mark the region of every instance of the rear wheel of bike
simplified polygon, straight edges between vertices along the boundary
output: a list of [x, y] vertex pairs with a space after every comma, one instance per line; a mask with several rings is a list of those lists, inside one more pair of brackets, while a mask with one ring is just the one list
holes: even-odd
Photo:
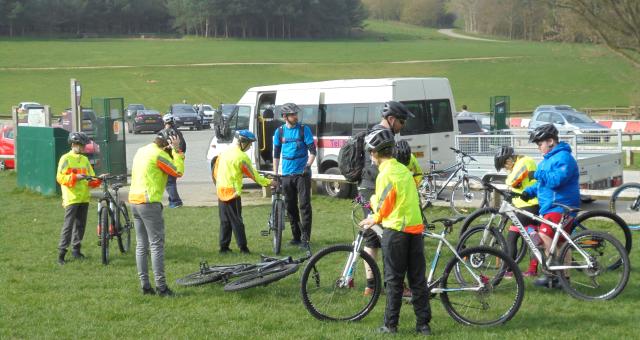
[[208, 267], [204, 270], [189, 274], [176, 280], [176, 283], [183, 286], [195, 286], [213, 282], [219, 281], [225, 277], [233, 277], [235, 273], [245, 270], [254, 265], [248, 264], [239, 264], [235, 265], [230, 265], [214, 266]]
[[[490, 227], [502, 234], [503, 238], [506, 242], [509, 231], [509, 226], [512, 224], [509, 218], [505, 215], [499, 213], [497, 208], [483, 208], [475, 211], [466, 218], [463, 222], [460, 233], [460, 238], [470, 229], [476, 227]], [[516, 247], [515, 251], [505, 248], [503, 251], [510, 255], [515, 254], [514, 260], [518, 263], [520, 263], [527, 253], [528, 248], [523, 238], [518, 233], [516, 240]], [[511, 246], [507, 243], [506, 243], [507, 247]], [[471, 243], [469, 246], [473, 246]]]
[[276, 255], [280, 254], [281, 250], [282, 238], [282, 234], [284, 227], [285, 222], [284, 219], [285, 209], [283, 200], [278, 200], [275, 202], [274, 213], [275, 215], [273, 219], [274, 223], [273, 224], [273, 250]]
[[460, 252], [466, 249], [479, 246], [487, 246], [501, 251], [508, 254], [508, 246], [502, 234], [492, 227], [477, 226], [469, 229], [461, 236], [457, 246], [457, 251]]
[[[630, 265], [628, 255], [621, 243], [610, 234], [590, 230], [579, 233], [572, 237], [573, 242], [583, 251], [587, 253], [593, 264], [590, 268], [574, 268], [557, 271], [560, 281], [564, 289], [573, 297], [584, 300], [609, 300], [614, 298], [623, 291], [629, 279]], [[583, 266], [588, 265], [587, 261], [568, 241], [560, 250], [556, 263], [566, 263], [565, 259], [570, 259], [572, 266]]]
[[575, 219], [574, 226], [574, 232], [580, 232], [586, 230], [590, 230], [604, 232], [611, 235], [621, 242], [627, 253], [629, 254], [632, 248], [632, 235], [625, 221], [619, 216], [608, 211], [600, 210], [598, 211], [589, 211], [581, 214]]
[[100, 205], [101, 207], [99, 215], [100, 219], [99, 223], [100, 235], [101, 255], [102, 263], [107, 266], [109, 259], [109, 240], [110, 236], [109, 231], [110, 227], [109, 222], [109, 201], [102, 201]]
[[[305, 307], [316, 319], [323, 320], [357, 321], [368, 315], [375, 306], [382, 290], [382, 282], [381, 275], [375, 260], [367, 253], [361, 251], [351, 271], [352, 278], [348, 282], [344, 282], [342, 275], [349, 257], [354, 247], [350, 245], [335, 245], [323, 249], [311, 257], [303, 272], [301, 282], [301, 295]], [[364, 295], [365, 288], [367, 288], [367, 281], [365, 268], [357, 268], [358, 264], [362, 264], [361, 260], [365, 261], [371, 268], [373, 276], [373, 288], [370, 294]]]
[[[502, 324], [508, 321], [516, 314], [520, 307], [524, 296], [524, 282], [522, 274], [517, 265], [508, 255], [495, 249], [487, 247], [473, 247], [459, 253], [464, 262], [455, 257], [446, 265], [440, 284], [441, 291], [441, 300], [449, 315], [457, 322], [468, 325], [483, 326], [492, 326]], [[512, 272], [512, 277], [506, 279], [504, 275], [508, 271]]]
[[120, 202], [120, 206], [118, 212], [119, 215], [117, 239], [119, 249], [123, 254], [128, 252], [130, 250], [131, 240], [131, 232], [132, 226], [129, 217], [128, 210], [124, 202]]
[[613, 193], [610, 202], [610, 211], [621, 217], [627, 224], [629, 228], [640, 229], [640, 183], [627, 183], [616, 189]]
[[279, 280], [298, 271], [299, 264], [295, 263], [282, 263], [262, 271], [254, 270], [245, 275], [241, 275], [238, 279], [225, 285], [224, 287], [224, 291], [236, 291], [254, 287], [261, 285], [265, 285]]
[[486, 189], [479, 178], [472, 176], [463, 176], [454, 186], [451, 193], [450, 202], [450, 206], [456, 215], [465, 215], [470, 213], [474, 210], [480, 208], [485, 207], [487, 199], [486, 196]]

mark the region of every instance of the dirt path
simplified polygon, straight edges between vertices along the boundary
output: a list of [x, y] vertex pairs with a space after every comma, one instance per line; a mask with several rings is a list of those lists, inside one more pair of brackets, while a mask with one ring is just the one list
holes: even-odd
[[456, 33], [453, 32], [453, 29], [439, 29], [438, 32], [453, 38], [472, 40], [481, 41], [492, 42], [507, 43], [508, 41], [495, 40], [491, 39], [480, 38]]

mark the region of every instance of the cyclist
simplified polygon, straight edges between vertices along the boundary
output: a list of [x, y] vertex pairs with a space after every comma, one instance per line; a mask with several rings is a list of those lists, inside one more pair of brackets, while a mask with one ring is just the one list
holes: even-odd
[[384, 270], [387, 298], [383, 326], [377, 330], [382, 333], [396, 333], [402, 304], [404, 279], [407, 275], [412, 294], [412, 302], [416, 319], [416, 332], [425, 335], [431, 335], [430, 324], [431, 314], [425, 280], [426, 264], [424, 253], [424, 243], [422, 233], [424, 229], [418, 195], [411, 172], [403, 165], [393, 158], [394, 134], [389, 129], [382, 129], [369, 134], [365, 139], [365, 148], [369, 152], [374, 163], [379, 166], [379, 173], [376, 179], [375, 193], [372, 199], [374, 213], [360, 222], [361, 227], [369, 228], [374, 224], [381, 224], [383, 231], [382, 239]]
[[[536, 128], [530, 135], [529, 141], [538, 145], [538, 149], [543, 154], [543, 159], [539, 164], [534, 176], [537, 182], [523, 190], [521, 198], [526, 201], [534, 197], [538, 197], [540, 209], [539, 213], [543, 215], [543, 218], [554, 223], [559, 223], [562, 216], [563, 209], [553, 204], [558, 203], [576, 208], [580, 206], [579, 171], [576, 160], [572, 155], [570, 146], [565, 142], [559, 142], [558, 131], [553, 124], [546, 124]], [[555, 233], [552, 227], [542, 222], [539, 228], [539, 234], [544, 246], [546, 254], [548, 255], [552, 239]], [[534, 285], [546, 287], [558, 287], [558, 279], [544, 275], [534, 281]], [[571, 231], [572, 223], [568, 222], [565, 227], [567, 232]], [[564, 241], [561, 237], [560, 241]]]
[[286, 199], [287, 211], [290, 219], [293, 239], [290, 243], [308, 249], [310, 239], [312, 223], [311, 192], [311, 166], [315, 160], [317, 152], [312, 133], [309, 127], [298, 123], [298, 114], [301, 110], [295, 103], [286, 103], [279, 108], [285, 123], [275, 131], [273, 138], [273, 170], [277, 172], [282, 155], [282, 186]]
[[[177, 190], [177, 178], [170, 175], [167, 182], [166, 191], [168, 195], [169, 205], [170, 208], [178, 208], [184, 205], [181, 199]], [[176, 127], [174, 122], [174, 118], [172, 114], [168, 113], [163, 116], [163, 121], [166, 129], [171, 129], [175, 135], [179, 137], [180, 143], [179, 147], [182, 152], [186, 154], [186, 142], [182, 134]], [[168, 152], [172, 152], [169, 149]]]
[[[494, 158], [494, 164], [497, 171], [499, 171], [504, 167], [508, 173], [505, 183], [512, 191], [520, 194], [527, 187], [536, 183], [535, 179], [530, 179], [528, 174], [536, 172], [537, 167], [536, 162], [530, 157], [516, 154], [513, 148], [509, 146], [502, 146], [497, 152]], [[516, 207], [527, 211], [535, 215], [539, 213], [538, 199], [534, 198], [526, 202], [519, 198], [514, 198], [511, 203]], [[509, 229], [507, 240], [510, 256], [515, 259], [517, 252], [517, 239], [519, 235], [519, 231], [517, 227], [512, 225]], [[522, 274], [526, 277], [537, 276], [537, 268], [538, 264], [537, 259], [533, 258], [530, 261], [528, 270]], [[517, 214], [519, 219], [525, 227], [533, 227], [537, 229], [535, 220], [521, 214]], [[512, 273], [507, 273], [507, 277], [510, 277]]]
[[235, 131], [234, 144], [218, 156], [212, 172], [212, 177], [214, 181], [218, 198], [218, 207], [220, 221], [219, 252], [224, 253], [232, 252], [229, 247], [231, 240], [231, 233], [235, 234], [236, 241], [241, 253], [249, 253], [242, 215], [242, 206], [241, 195], [243, 174], [252, 179], [261, 186], [271, 185], [275, 183], [260, 175], [251, 164], [249, 157], [245, 152], [250, 148], [252, 143], [256, 141], [255, 135], [247, 130]]
[[[173, 296], [174, 292], [167, 287], [164, 268], [164, 251], [165, 229], [163, 215], [162, 196], [169, 176], [180, 177], [184, 174], [184, 155], [180, 147], [180, 142], [179, 138], [172, 129], [163, 129], [156, 135], [154, 142], [138, 149], [133, 159], [130, 188], [128, 198], [131, 205], [136, 233], [136, 262], [143, 295], [157, 293], [150, 285], [148, 271], [148, 262], [147, 257], [150, 253], [157, 292], [158, 296]], [[168, 150], [172, 150], [171, 155]]]
[[58, 165], [56, 179], [61, 186], [62, 194], [62, 204], [65, 209], [65, 217], [60, 236], [60, 240], [58, 246], [59, 254], [57, 262], [61, 265], [65, 264], [65, 256], [70, 243], [72, 246], [72, 256], [77, 259], [82, 259], [86, 257], [81, 253], [81, 243], [84, 235], [90, 198], [89, 187], [94, 188], [101, 185], [101, 180], [97, 179], [96, 180], [84, 181], [87, 176], [95, 176], [94, 171], [87, 157], [83, 154], [84, 148], [90, 141], [86, 134], [82, 132], [71, 132], [68, 137], [68, 142], [71, 146], [71, 150], [60, 158]]
[[406, 140], [401, 140], [396, 142], [393, 154], [393, 157], [399, 162], [407, 167], [413, 175], [414, 181], [417, 187], [419, 186], [423, 178], [423, 171], [418, 162], [415, 156], [411, 151], [410, 146]]

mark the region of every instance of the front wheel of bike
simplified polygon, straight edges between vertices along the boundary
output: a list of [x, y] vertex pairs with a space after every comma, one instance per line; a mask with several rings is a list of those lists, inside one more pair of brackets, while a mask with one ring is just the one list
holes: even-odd
[[100, 205], [101, 207], [99, 215], [100, 220], [99, 222], [100, 238], [101, 254], [102, 264], [107, 265], [109, 261], [109, 244], [110, 236], [109, 232], [110, 228], [109, 219], [109, 205], [108, 201], [102, 201]]
[[450, 200], [450, 206], [453, 212], [458, 215], [467, 215], [476, 209], [485, 207], [487, 202], [487, 194], [481, 179], [473, 176], [464, 176], [459, 180], [457, 181], [452, 190]]
[[234, 281], [229, 283], [224, 286], [224, 291], [236, 291], [250, 288], [262, 285], [268, 285], [268, 284], [279, 280], [298, 271], [299, 264], [295, 263], [282, 263], [261, 271], [256, 269], [245, 275], [240, 275], [240, 277]]
[[[382, 290], [382, 282], [381, 275], [375, 260], [368, 254], [364, 252], [359, 252], [359, 258], [353, 263], [353, 267], [346, 271], [351, 272], [349, 280], [345, 280], [343, 273], [353, 249], [352, 245], [335, 245], [323, 249], [311, 257], [303, 272], [301, 280], [301, 294], [304, 305], [311, 315], [320, 320], [345, 321], [355, 321], [360, 320], [370, 313], [375, 306]], [[364, 294], [367, 287], [367, 280], [365, 268], [357, 268], [357, 264], [362, 264], [361, 259], [371, 267], [372, 279], [371, 290]]]
[[[473, 247], [459, 253], [461, 260], [456, 256], [446, 265], [440, 285], [442, 302], [449, 315], [456, 321], [465, 325], [484, 326], [491, 326], [503, 324], [511, 319], [518, 311], [522, 303], [524, 295], [524, 282], [522, 274], [517, 265], [508, 255], [493, 248], [485, 247]], [[505, 273], [509, 271], [513, 274], [511, 278], [506, 278]]]
[[117, 240], [120, 252], [124, 254], [130, 250], [131, 240], [131, 232], [132, 226], [129, 217], [128, 210], [124, 202], [120, 202], [120, 204], [118, 212], [119, 216], [118, 227]]
[[613, 193], [610, 202], [610, 211], [624, 219], [629, 227], [640, 228], [640, 183], [627, 183], [617, 188]]
[[273, 250], [276, 255], [280, 254], [281, 250], [282, 239], [282, 235], [285, 223], [284, 219], [285, 209], [283, 200], [278, 200], [275, 202], [274, 213], [275, 215], [273, 219], [274, 223], [273, 224]]
[[588, 261], [581, 253], [568, 242], [561, 248], [556, 263], [566, 263], [570, 261], [573, 268], [558, 271], [559, 280], [567, 293], [576, 298], [583, 300], [609, 300], [614, 298], [624, 290], [629, 278], [630, 266], [629, 257], [622, 244], [610, 234], [589, 230], [576, 234], [571, 240], [584, 252], [588, 255], [592, 265], [587, 268], [576, 268], [580, 266], [588, 266]]
[[593, 210], [581, 214], [575, 219], [574, 226], [574, 232], [580, 232], [586, 230], [590, 230], [604, 232], [611, 235], [621, 242], [629, 255], [632, 248], [632, 236], [626, 222], [619, 215], [603, 210]]

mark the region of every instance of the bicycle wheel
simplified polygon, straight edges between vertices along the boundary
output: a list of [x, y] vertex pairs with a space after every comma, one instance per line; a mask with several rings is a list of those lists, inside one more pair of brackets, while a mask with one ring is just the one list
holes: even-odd
[[274, 210], [275, 218], [274, 216], [273, 233], [273, 250], [276, 255], [280, 254], [281, 250], [282, 238], [282, 234], [284, 227], [284, 216], [285, 212], [284, 203], [282, 200], [276, 200]]
[[[594, 265], [588, 268], [574, 268], [558, 271], [559, 280], [567, 293], [576, 298], [583, 300], [609, 300], [614, 298], [624, 290], [629, 278], [630, 264], [627, 252], [621, 243], [610, 234], [590, 230], [579, 233], [572, 237], [573, 242], [583, 251], [587, 253]], [[571, 265], [576, 266], [588, 265], [587, 260], [568, 242], [560, 249], [559, 257], [555, 259], [557, 263], [564, 263], [563, 259], [571, 259]]]
[[218, 281], [222, 280], [224, 276], [231, 277], [236, 273], [245, 270], [254, 265], [248, 264], [237, 264], [235, 265], [230, 265], [212, 266], [203, 271], [194, 272], [176, 280], [176, 283], [183, 286], [195, 286]]
[[110, 227], [109, 222], [109, 205], [108, 201], [102, 201], [100, 204], [101, 208], [99, 213], [100, 221], [99, 221], [101, 253], [101, 257], [103, 265], [107, 265], [109, 260], [109, 231]]
[[[454, 320], [465, 325], [488, 326], [503, 324], [511, 319], [518, 311], [522, 303], [524, 295], [524, 282], [522, 274], [517, 265], [508, 255], [495, 249], [487, 247], [473, 247], [459, 253], [460, 258], [464, 259], [464, 263], [455, 257], [446, 265], [440, 285], [443, 306]], [[505, 271], [510, 271], [514, 274], [511, 280], [503, 279]], [[474, 275], [480, 278], [481, 285]]]
[[[335, 245], [323, 249], [311, 257], [303, 272], [301, 282], [301, 293], [304, 306], [314, 317], [320, 320], [345, 321], [355, 321], [360, 320], [370, 313], [375, 306], [382, 291], [382, 281], [380, 272], [375, 260], [367, 253], [361, 251], [351, 271], [352, 279], [348, 282], [344, 282], [341, 278], [350, 254], [354, 250], [352, 245]], [[356, 265], [363, 259], [372, 269], [374, 284], [372, 295], [363, 295], [364, 290], [367, 286], [367, 280], [364, 268], [358, 269]]]
[[466, 249], [479, 246], [485, 246], [499, 250], [505, 253], [508, 253], [508, 247], [506, 241], [502, 235], [502, 234], [492, 227], [478, 226], [468, 229], [461, 237], [457, 246], [457, 251], [460, 252]]
[[630, 253], [632, 246], [632, 235], [625, 221], [619, 215], [603, 210], [597, 211], [589, 211], [579, 215], [575, 220], [574, 225], [574, 232], [580, 232], [586, 230], [593, 230], [607, 233], [613, 236], [622, 243], [628, 255]]
[[610, 211], [621, 217], [627, 224], [629, 228], [640, 229], [640, 183], [627, 183], [617, 188], [613, 193], [610, 202]]
[[124, 202], [120, 202], [118, 213], [119, 218], [118, 223], [118, 229], [117, 240], [120, 252], [124, 254], [128, 252], [130, 248], [131, 242], [131, 229], [132, 227], [129, 218], [128, 210]]
[[458, 215], [465, 215], [470, 213], [476, 209], [485, 207], [487, 199], [486, 196], [486, 190], [483, 185], [481, 180], [477, 177], [471, 176], [464, 176], [457, 181], [452, 190], [450, 201], [450, 206], [454, 213]]
[[250, 288], [262, 285], [268, 285], [268, 284], [279, 280], [298, 271], [299, 263], [282, 263], [263, 271], [254, 270], [245, 275], [240, 277], [234, 281], [229, 283], [224, 286], [224, 291], [236, 291]]

